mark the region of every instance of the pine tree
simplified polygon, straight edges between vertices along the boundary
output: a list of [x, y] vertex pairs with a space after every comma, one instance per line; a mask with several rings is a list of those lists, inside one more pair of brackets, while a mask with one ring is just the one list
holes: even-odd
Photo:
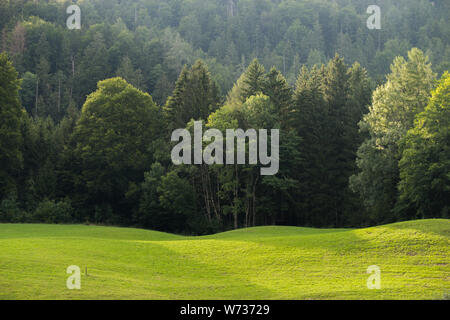
[[295, 178], [300, 182], [297, 198], [300, 215], [296, 220], [303, 225], [312, 225], [319, 224], [323, 212], [330, 209], [323, 207], [328, 204], [325, 198], [327, 194], [323, 188], [326, 184], [327, 170], [329, 164], [327, 157], [328, 137], [326, 134], [326, 130], [329, 113], [327, 103], [326, 105], [322, 86], [323, 80], [323, 70], [321, 70], [316, 66], [309, 71], [306, 67], [302, 68], [296, 84], [293, 107], [289, 115], [289, 123], [292, 128], [296, 129], [297, 133], [301, 140], [300, 145], [303, 161], [301, 166], [296, 172]]
[[[328, 207], [332, 210], [323, 213], [323, 219], [337, 226], [341, 221], [341, 216], [345, 211], [344, 205], [347, 198], [348, 180], [352, 173], [353, 162], [357, 146], [353, 146], [347, 138], [347, 131], [352, 124], [350, 122], [349, 101], [349, 95], [350, 91], [348, 69], [342, 58], [336, 55], [334, 59], [329, 62], [326, 71], [323, 88], [324, 92], [324, 98], [328, 107], [329, 115], [326, 129], [324, 133], [328, 140], [326, 153], [328, 162], [327, 165], [327, 177], [326, 182]], [[356, 127], [357, 122], [353, 124]]]
[[172, 96], [168, 98], [166, 105], [164, 109], [169, 119], [170, 125], [170, 129], [181, 128], [185, 127], [188, 122], [192, 119], [197, 120], [207, 120], [208, 116], [218, 108], [220, 100], [217, 86], [211, 77], [206, 65], [199, 59], [190, 69], [185, 65], [178, 79], [174, 90]]
[[0, 199], [2, 199], [11, 192], [15, 193], [15, 181], [23, 165], [22, 146], [23, 140], [21, 134], [21, 120], [24, 115], [24, 111], [20, 104], [19, 96], [20, 82], [17, 71], [14, 68], [6, 53], [1, 53], [0, 56]]
[[74, 98], [79, 105], [82, 105], [86, 96], [95, 90], [98, 81], [104, 80], [109, 75], [108, 53], [105, 42], [101, 33], [96, 33], [93, 40], [86, 48], [78, 70], [75, 70], [76, 74], [74, 81], [75, 88], [74, 89]]
[[348, 180], [355, 171], [354, 159], [360, 142], [358, 134], [358, 125], [368, 101], [367, 90], [368, 81], [365, 71], [357, 66], [349, 69], [341, 58], [337, 56], [325, 67], [314, 66], [311, 71], [303, 67], [297, 82], [294, 98], [294, 106], [290, 113], [289, 122], [291, 127], [296, 128], [301, 139], [301, 149], [304, 160], [297, 179], [301, 182], [299, 198], [304, 213], [303, 220], [307, 224], [332, 226], [342, 225], [356, 219], [347, 212], [354, 212], [357, 204], [348, 187]]
[[258, 59], [254, 59], [243, 74], [242, 80], [241, 99], [244, 103], [249, 97], [257, 94], [262, 92], [266, 81], [265, 72], [264, 66], [259, 63]]
[[280, 117], [280, 119], [283, 125], [287, 125], [287, 121], [288, 113], [292, 103], [292, 90], [288, 84], [285, 78], [277, 69], [273, 67], [266, 76], [266, 80], [264, 84], [263, 91], [265, 95], [269, 96], [277, 111]]
[[131, 59], [127, 56], [126, 55], [123, 59], [116, 72], [117, 77], [121, 77], [124, 79], [129, 83], [135, 87], [143, 91], [146, 91], [144, 80], [144, 78], [141, 70], [139, 69], [134, 69]]

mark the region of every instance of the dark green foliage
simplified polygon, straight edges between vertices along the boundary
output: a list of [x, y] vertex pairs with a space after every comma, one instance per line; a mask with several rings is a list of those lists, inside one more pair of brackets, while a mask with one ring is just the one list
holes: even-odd
[[158, 185], [159, 201], [163, 209], [166, 213], [167, 217], [165, 222], [170, 230], [179, 232], [184, 230], [198, 233], [199, 230], [193, 230], [194, 224], [196, 219], [195, 216], [197, 214], [196, 201], [196, 194], [189, 180], [185, 177], [181, 176], [177, 169], [169, 172], [161, 178], [160, 184]]
[[80, 166], [80, 177], [75, 180], [82, 179], [82, 183], [89, 194], [89, 198], [100, 204], [105, 203], [114, 204], [114, 210], [124, 209], [121, 213], [125, 219], [128, 214], [125, 209], [124, 197], [131, 182], [137, 183], [143, 180], [143, 172], [147, 170], [152, 162], [151, 144], [162, 132], [163, 124], [160, 112], [150, 96], [133, 87], [121, 78], [115, 78], [99, 82], [97, 90], [89, 96], [83, 108], [81, 116], [77, 123], [74, 133], [76, 144], [74, 151], [74, 156]]
[[[226, 94], [248, 63], [257, 57], [267, 70], [274, 66], [281, 71], [292, 86], [303, 63], [309, 66], [324, 63], [338, 52], [350, 63], [357, 61], [380, 83], [389, 71], [390, 62], [398, 55], [406, 56], [407, 51], [414, 45], [426, 51], [439, 74], [448, 69], [450, 54], [447, 12], [448, 6], [436, 1], [432, 2], [418, 0], [384, 1], [382, 8], [382, 30], [368, 30], [365, 21], [368, 16], [366, 12], [368, 4], [355, 0], [339, 1], [332, 5], [324, 0], [271, 1], [249, 0], [235, 1], [233, 11], [221, 0], [210, 0], [206, 6], [202, 0], [187, 1], [183, 0], [166, 1], [162, 4], [155, 0], [126, 0], [110, 3], [100, 0], [79, 3], [82, 13], [82, 30], [68, 30], [65, 25], [67, 2], [23, 0], [19, 3], [9, 1], [2, 6], [1, 50], [8, 51], [22, 77], [27, 71], [39, 75], [37, 112], [42, 116], [50, 115], [54, 120], [61, 120], [72, 98], [80, 108], [86, 96], [94, 90], [97, 82], [119, 74], [138, 88], [148, 91], [159, 105], [163, 105], [173, 90], [175, 81], [185, 63], [191, 65], [199, 58], [207, 63], [222, 94]], [[121, 68], [127, 57], [134, 68]]]
[[416, 115], [424, 110], [430, 97], [430, 93], [435, 81], [435, 77], [427, 58], [422, 51], [414, 47], [408, 54], [408, 61], [401, 57], [397, 57], [391, 67], [392, 72], [387, 77], [387, 82], [376, 89], [373, 95], [373, 101], [368, 113], [360, 124], [361, 130], [367, 137], [358, 150], [358, 157], [356, 162], [359, 172], [351, 177], [351, 188], [360, 195], [366, 208], [369, 221], [393, 222], [398, 218], [392, 211], [398, 198], [398, 184], [400, 180], [398, 165], [402, 154], [399, 149], [399, 144], [413, 126]]
[[272, 103], [275, 105], [277, 113], [281, 116], [280, 120], [284, 123], [287, 123], [288, 115], [289, 111], [292, 104], [292, 98], [293, 94], [292, 89], [287, 82], [283, 75], [277, 69], [273, 67], [266, 76], [266, 80], [264, 84], [263, 89], [264, 93], [271, 98]]
[[35, 107], [36, 101], [36, 94], [37, 76], [34, 74], [30, 72], [26, 72], [23, 76], [20, 94], [21, 102], [22, 106], [26, 109], [29, 114], [32, 114]]
[[141, 193], [139, 201], [139, 208], [137, 213], [134, 218], [137, 223], [145, 228], [154, 229], [168, 229], [167, 226], [166, 215], [160, 204], [158, 189], [160, 182], [165, 173], [164, 167], [159, 162], [155, 162], [149, 171], [145, 173], [145, 177], [144, 181], [141, 185]]
[[198, 120], [206, 120], [210, 114], [217, 109], [220, 101], [216, 84], [211, 78], [210, 74], [205, 64], [199, 60], [190, 69], [185, 65], [176, 83], [172, 96], [168, 98], [165, 108], [172, 129], [183, 128], [191, 119]]
[[[449, 68], [450, 56], [448, 6], [445, 1], [387, 0], [383, 2], [382, 30], [368, 30], [365, 23], [368, 3], [354, 0], [332, 2], [326, 1], [210, 0], [167, 0], [81, 1], [82, 30], [68, 30], [65, 25], [67, 1], [0, 1], [0, 50], [7, 52], [18, 74], [3, 52], [0, 57], [0, 220], [15, 222], [80, 222], [138, 226], [172, 232], [203, 234], [227, 229], [267, 224], [330, 226], [357, 226], [420, 217], [448, 217], [448, 142], [445, 107], [449, 98], [440, 88], [429, 102], [435, 77], [425, 55], [414, 46], [425, 50], [439, 75]], [[206, 128], [280, 129], [280, 167], [277, 175], [260, 177], [261, 165], [174, 166], [170, 158], [172, 129], [192, 128], [193, 120], [202, 120]], [[369, 74], [379, 86], [371, 98], [373, 88]]]
[[40, 202], [33, 214], [32, 220], [35, 221], [42, 222], [52, 224], [65, 223], [69, 223], [73, 221], [73, 209], [70, 202], [66, 200], [56, 202], [49, 200], [45, 200]]
[[263, 89], [266, 83], [265, 82], [266, 79], [265, 74], [266, 73], [264, 68], [257, 59], [254, 59], [248, 67], [242, 78], [241, 101], [244, 102], [250, 97], [259, 93], [263, 92]]
[[10, 198], [3, 199], [0, 203], [0, 222], [5, 223], [16, 223], [31, 222], [31, 216], [21, 209], [18, 201], [14, 198], [10, 197]]
[[314, 225], [322, 225], [335, 226], [347, 224], [358, 220], [351, 213], [357, 204], [356, 200], [352, 198], [348, 185], [348, 180], [355, 170], [354, 160], [360, 141], [357, 124], [361, 119], [369, 101], [370, 93], [367, 86], [368, 80], [365, 71], [357, 66], [349, 69], [344, 63], [342, 59], [337, 56], [325, 67], [320, 68], [314, 67], [310, 72], [304, 67], [298, 79], [294, 99], [294, 104], [290, 114], [290, 125], [298, 130], [298, 135], [302, 138], [301, 147], [304, 157], [303, 165], [298, 177], [300, 182], [301, 198], [300, 204], [304, 213], [303, 222]]
[[21, 106], [19, 98], [20, 81], [18, 75], [11, 62], [8, 58], [6, 53], [1, 53], [0, 56], [0, 199], [11, 193], [16, 194], [16, 180], [20, 173], [23, 163], [22, 147], [23, 139], [20, 133], [21, 122], [25, 115]]
[[409, 131], [401, 144], [402, 158], [399, 163], [400, 175], [401, 180], [399, 184], [400, 197], [396, 207], [396, 212], [404, 219], [444, 217], [449, 218], [450, 200], [450, 76], [447, 72], [442, 78], [438, 87], [433, 93], [429, 103], [423, 112], [417, 115], [414, 127]]
[[304, 161], [298, 171], [295, 173], [299, 182], [299, 196], [298, 201], [301, 214], [299, 220], [303, 224], [313, 224], [313, 219], [318, 219], [320, 213], [327, 204], [324, 200], [327, 195], [325, 188], [324, 180], [327, 176], [327, 168], [329, 164], [326, 151], [326, 147], [328, 143], [327, 127], [329, 112], [323, 96], [322, 81], [323, 83], [323, 71], [315, 67], [309, 72], [304, 66], [297, 81], [293, 106], [289, 115], [289, 125], [294, 128], [302, 139], [300, 145], [300, 149], [304, 157]]

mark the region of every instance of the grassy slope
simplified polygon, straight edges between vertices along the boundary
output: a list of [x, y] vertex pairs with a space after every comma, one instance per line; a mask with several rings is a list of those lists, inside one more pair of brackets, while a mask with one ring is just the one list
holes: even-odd
[[[441, 299], [450, 292], [449, 244], [450, 220], [421, 220], [365, 229], [351, 230], [347, 229], [323, 230], [289, 227], [264, 227], [240, 230], [204, 237], [184, 237], [142, 230], [86, 226], [18, 225], [0, 224], [0, 299], [260, 299]], [[66, 289], [66, 269], [69, 265], [88, 266], [88, 276], [82, 275], [82, 287], [79, 291]], [[367, 267], [371, 265], [378, 265], [381, 269], [382, 290], [367, 290]]]

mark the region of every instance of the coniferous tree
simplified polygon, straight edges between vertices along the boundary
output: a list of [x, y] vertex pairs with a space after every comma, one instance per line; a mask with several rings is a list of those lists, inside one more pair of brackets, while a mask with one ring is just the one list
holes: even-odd
[[23, 141], [21, 134], [21, 123], [24, 116], [24, 111], [20, 104], [19, 96], [20, 82], [17, 72], [13, 66], [6, 53], [1, 53], [0, 56], [0, 199], [2, 199], [10, 193], [16, 193], [16, 180], [23, 163], [22, 147]]
[[258, 59], [254, 59], [243, 74], [242, 79], [241, 97], [241, 101], [244, 102], [251, 96], [255, 95], [262, 92], [264, 88], [266, 82], [265, 71], [264, 67], [259, 63]]
[[328, 137], [326, 134], [326, 130], [329, 113], [327, 104], [325, 103], [322, 85], [323, 81], [323, 71], [315, 66], [310, 71], [305, 67], [302, 68], [296, 84], [293, 107], [290, 113], [289, 122], [291, 127], [297, 130], [297, 134], [301, 138], [300, 147], [303, 159], [302, 165], [296, 173], [296, 177], [300, 183], [299, 188], [298, 203], [300, 214], [298, 221], [303, 224], [309, 225], [317, 223], [326, 201], [327, 192], [324, 188], [325, 184], [326, 172], [328, 166], [327, 162], [326, 149]]
[[180, 128], [184, 128], [191, 119], [198, 120], [206, 120], [211, 113], [215, 111], [218, 107], [220, 100], [217, 87], [215, 83], [211, 78], [210, 74], [205, 64], [199, 59], [190, 69], [185, 65], [178, 79], [172, 96], [168, 98], [166, 105], [164, 109], [169, 119], [170, 125], [170, 129]]
[[285, 78], [276, 68], [272, 68], [266, 76], [266, 80], [263, 87], [263, 91], [265, 95], [269, 96], [277, 111], [280, 117], [283, 126], [285, 126], [287, 121], [288, 113], [292, 103], [292, 90], [288, 84]]
[[299, 171], [300, 190], [299, 199], [304, 214], [302, 218], [305, 223], [316, 225], [343, 225], [354, 219], [347, 213], [356, 206], [357, 199], [351, 196], [348, 186], [348, 179], [355, 171], [354, 161], [359, 143], [357, 125], [362, 116], [362, 111], [366, 106], [360, 104], [367, 104], [368, 96], [367, 85], [368, 81], [365, 71], [357, 66], [349, 69], [341, 58], [337, 56], [327, 65], [320, 68], [316, 66], [309, 72], [304, 66], [298, 79], [294, 99], [294, 104], [290, 116], [290, 125], [298, 130], [303, 158], [302, 167]]
[[108, 53], [104, 39], [101, 33], [96, 33], [92, 42], [85, 49], [79, 68], [75, 68], [74, 91], [74, 98], [78, 105], [82, 105], [87, 95], [94, 91], [98, 82], [105, 79], [109, 75]]
[[123, 78], [129, 83], [139, 89], [143, 91], [146, 91], [146, 89], [142, 72], [140, 69], [134, 69], [131, 59], [127, 56], [126, 55], [123, 59], [116, 72], [116, 75]]

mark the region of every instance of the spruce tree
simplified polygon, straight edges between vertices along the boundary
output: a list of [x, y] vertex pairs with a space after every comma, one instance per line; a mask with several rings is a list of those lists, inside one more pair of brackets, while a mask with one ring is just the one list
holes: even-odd
[[20, 104], [19, 96], [20, 82], [17, 72], [13, 66], [6, 53], [1, 53], [0, 56], [0, 200], [11, 193], [15, 193], [16, 179], [23, 165], [22, 146], [23, 140], [21, 134], [21, 124], [24, 111]]
[[298, 78], [294, 95], [294, 100], [293, 107], [289, 115], [289, 123], [291, 127], [296, 129], [297, 133], [301, 140], [300, 145], [303, 160], [302, 164], [298, 169], [295, 177], [300, 183], [297, 197], [300, 216], [296, 220], [303, 225], [319, 225], [322, 214], [330, 209], [323, 206], [328, 204], [325, 197], [327, 196], [326, 190], [323, 189], [326, 184], [327, 170], [328, 165], [327, 160], [327, 149], [328, 137], [325, 133], [329, 114], [327, 104], [325, 103], [322, 85], [323, 77], [321, 70], [317, 67], [313, 67], [311, 71], [303, 67]]
[[164, 109], [169, 120], [171, 130], [177, 128], [183, 128], [191, 119], [198, 120], [207, 120], [208, 116], [218, 108], [220, 100], [217, 85], [212, 79], [206, 65], [199, 59], [190, 69], [185, 65], [178, 79], [174, 90], [172, 96], [168, 98], [166, 105]]
[[258, 59], [254, 59], [244, 73], [242, 80], [241, 99], [244, 103], [249, 97], [257, 94], [263, 92], [266, 80], [266, 78], [264, 66], [259, 63]]
[[288, 84], [285, 78], [277, 69], [273, 67], [266, 76], [266, 80], [263, 89], [263, 93], [268, 96], [269, 96], [277, 111], [280, 117], [283, 126], [285, 126], [287, 121], [288, 113], [292, 103], [292, 90]]
[[358, 134], [358, 123], [362, 116], [362, 110], [367, 107], [359, 104], [367, 104], [368, 98], [367, 84], [368, 80], [364, 70], [356, 66], [352, 70], [348, 68], [341, 57], [337, 56], [325, 67], [316, 66], [310, 71], [304, 66], [298, 79], [294, 96], [294, 105], [290, 113], [289, 122], [291, 127], [296, 128], [301, 139], [301, 148], [304, 160], [299, 172], [301, 206], [305, 223], [320, 226], [337, 226], [356, 220], [349, 213], [355, 212], [357, 205], [357, 201], [348, 188], [348, 180], [355, 171], [354, 161], [359, 143]]

